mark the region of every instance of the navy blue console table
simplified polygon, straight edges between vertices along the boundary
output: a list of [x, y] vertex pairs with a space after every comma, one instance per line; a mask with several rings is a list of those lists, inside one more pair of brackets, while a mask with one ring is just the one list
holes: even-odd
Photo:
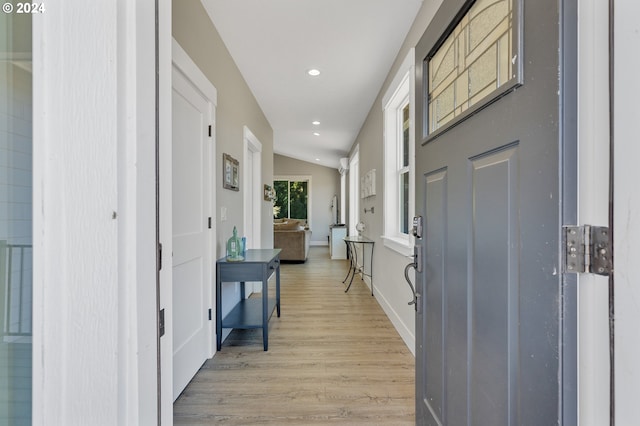
[[[218, 259], [216, 263], [216, 336], [217, 350], [221, 350], [222, 328], [232, 328], [247, 329], [262, 328], [264, 351], [268, 351], [268, 322], [275, 309], [280, 318], [280, 261], [279, 256], [281, 249], [251, 249], [246, 251], [244, 261], [228, 261], [224, 258]], [[240, 282], [241, 301], [223, 319], [221, 314], [222, 298], [222, 282]], [[245, 283], [253, 281], [262, 281], [262, 297], [245, 299]], [[268, 279], [274, 271], [276, 275], [276, 286], [275, 299], [268, 297]]]

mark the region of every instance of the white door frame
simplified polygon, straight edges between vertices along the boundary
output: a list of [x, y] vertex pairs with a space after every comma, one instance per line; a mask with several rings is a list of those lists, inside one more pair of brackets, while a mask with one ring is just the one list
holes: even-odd
[[[578, 10], [578, 179], [578, 225], [585, 224], [608, 227], [609, 215], [609, 98], [608, 84], [609, 79], [608, 64], [608, 2], [596, 0], [579, 1]], [[581, 426], [605, 425], [609, 423], [610, 370], [609, 337], [609, 311], [608, 278], [591, 274], [579, 274], [577, 278], [578, 307], [578, 419]]]
[[[249, 236], [246, 249], [252, 248], [253, 249], [261, 248], [261, 217], [262, 193], [261, 189], [262, 175], [262, 144], [247, 126], [243, 126], [243, 156], [245, 165], [243, 175], [244, 198], [243, 219], [245, 234]], [[246, 286], [246, 294], [247, 299], [253, 292], [261, 292], [262, 282], [253, 282]], [[250, 171], [248, 165], [253, 165]], [[251, 205], [251, 209], [247, 208]]]
[[[262, 144], [246, 125], [243, 129], [244, 164], [249, 164], [248, 159], [251, 156], [254, 160], [250, 163], [254, 166], [251, 174], [246, 166], [244, 169], [244, 178], [243, 180], [245, 188], [250, 187], [254, 189], [251, 191], [244, 191], [244, 206], [253, 205], [252, 212], [244, 207], [244, 226], [245, 232], [251, 228], [253, 237], [252, 241], [248, 241], [248, 248], [261, 248], [262, 192]], [[251, 182], [247, 176], [252, 175]], [[249, 200], [248, 197], [253, 197], [253, 200]]]
[[[157, 62], [158, 81], [157, 144], [158, 168], [157, 172], [158, 198], [157, 202], [158, 228], [158, 243], [162, 244], [163, 249], [160, 255], [160, 264], [165, 265], [172, 265], [172, 220], [172, 139], [172, 76], [173, 60], [172, 47], [174, 42], [172, 36], [172, 0], [158, 0], [157, 32], [158, 54]], [[172, 392], [173, 384], [172, 330], [170, 326], [165, 332], [165, 336], [160, 337], [157, 356], [158, 360], [158, 370], [157, 374], [159, 385], [158, 391], [159, 395], [158, 420], [160, 424], [169, 425], [173, 424], [173, 397]], [[171, 309], [166, 308], [171, 306], [172, 300], [173, 272], [171, 267], [162, 267], [158, 272], [157, 294], [158, 304], [158, 309], [165, 312], [165, 324], [172, 324]]]
[[[640, 14], [640, 2], [614, 1], [613, 32], [614, 47], [613, 94], [609, 90], [609, 3], [597, 0], [579, 1], [579, 154], [579, 224], [608, 226], [609, 188], [610, 125], [613, 129], [614, 192], [613, 196], [614, 288], [614, 377], [615, 389], [614, 412], [616, 424], [634, 424], [640, 416], [640, 406], [637, 402], [640, 379], [640, 341], [637, 336], [640, 319], [640, 288], [637, 277], [636, 266], [640, 253], [640, 197], [638, 193], [640, 147], [634, 142], [640, 129], [640, 110], [636, 107], [640, 84], [636, 74], [640, 61], [637, 55], [630, 54], [640, 43], [640, 25], [636, 17]], [[610, 362], [608, 278], [583, 274], [578, 277], [579, 303], [579, 425], [586, 426], [609, 424]], [[609, 122], [609, 103], [613, 103], [613, 122]]]
[[349, 159], [349, 212], [348, 235], [352, 236], [357, 235], [356, 226], [359, 220], [359, 202], [360, 198], [359, 181], [359, 145], [357, 145], [354, 150]]
[[347, 175], [346, 177], [347, 172], [342, 172], [340, 178], [340, 195], [339, 208], [340, 212], [339, 217], [339, 223], [343, 224], [346, 223], [346, 211], [347, 209], [345, 204], [346, 196], [346, 185]]

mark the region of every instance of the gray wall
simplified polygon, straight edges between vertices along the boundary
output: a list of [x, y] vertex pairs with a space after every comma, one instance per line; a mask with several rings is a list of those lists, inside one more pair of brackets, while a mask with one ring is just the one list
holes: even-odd
[[[363, 220], [366, 226], [364, 234], [375, 241], [374, 260], [374, 282], [377, 299], [410, 349], [414, 352], [415, 330], [414, 308], [406, 303], [412, 299], [412, 294], [404, 279], [403, 270], [409, 260], [399, 253], [386, 247], [381, 237], [384, 231], [383, 216], [384, 184], [382, 180], [384, 175], [383, 142], [383, 115], [382, 98], [387, 90], [410, 49], [416, 45], [443, 0], [424, 1], [422, 6], [368, 115], [351, 150], [359, 144], [359, 161], [360, 179], [368, 170], [377, 169], [376, 196], [360, 200], [359, 219]], [[363, 214], [363, 209], [375, 207], [375, 214]]]
[[312, 244], [317, 245], [323, 244], [324, 245], [328, 244], [329, 227], [333, 222], [331, 217], [332, 215], [331, 202], [334, 195], [336, 195], [339, 201], [340, 187], [340, 175], [337, 169], [327, 167], [276, 154], [274, 157], [274, 176], [311, 176], [311, 217], [310, 228], [312, 231]]
[[[246, 125], [262, 144], [262, 182], [267, 183], [273, 181], [273, 131], [256, 100], [242, 76], [200, 1], [174, 1], [172, 5], [172, 32], [175, 39], [215, 87], [217, 91], [216, 124], [216, 171], [220, 171], [222, 166], [222, 154], [226, 153], [241, 161], [243, 157], [244, 143], [243, 129]], [[217, 211], [215, 212], [217, 236], [215, 259], [225, 256], [226, 241], [231, 237], [233, 226], [237, 227], [239, 235], [244, 235], [244, 195], [242, 190], [235, 192], [222, 188], [221, 172], [216, 178], [215, 192]], [[262, 207], [261, 236], [262, 249], [273, 247], [273, 227], [271, 203], [263, 200]], [[226, 315], [240, 299], [239, 284], [225, 284], [225, 297], [222, 303], [222, 315]], [[227, 209], [228, 220], [220, 221], [220, 211], [223, 207]], [[225, 329], [225, 337], [230, 331]]]
[[[228, 51], [200, 1], [174, 1], [172, 5], [172, 35], [217, 89], [218, 101], [216, 112], [216, 170], [220, 170], [222, 163], [222, 154], [226, 153], [239, 160], [243, 159], [243, 126], [247, 126], [262, 144], [262, 182], [268, 183], [273, 181], [273, 131], [270, 125]], [[222, 188], [222, 179], [217, 175], [216, 197], [217, 207], [217, 256], [224, 256], [226, 240], [231, 236], [233, 226], [237, 226], [239, 234], [243, 235], [243, 220], [234, 218], [243, 218], [244, 201], [242, 191], [236, 192]], [[273, 247], [272, 209], [269, 202], [263, 201], [262, 208], [261, 238], [263, 248]], [[220, 222], [220, 211], [221, 207], [226, 207], [229, 220]]]

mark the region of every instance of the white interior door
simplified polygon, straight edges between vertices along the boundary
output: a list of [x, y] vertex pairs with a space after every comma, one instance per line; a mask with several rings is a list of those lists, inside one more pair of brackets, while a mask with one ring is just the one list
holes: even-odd
[[212, 193], [211, 188], [211, 166], [212, 148], [209, 135], [209, 127], [212, 122], [212, 103], [175, 67], [172, 76], [173, 81], [172, 106], [172, 181], [173, 275], [172, 282], [173, 316], [173, 396], [175, 400], [211, 353], [212, 335], [208, 311], [212, 305], [212, 264], [211, 230], [209, 226]]

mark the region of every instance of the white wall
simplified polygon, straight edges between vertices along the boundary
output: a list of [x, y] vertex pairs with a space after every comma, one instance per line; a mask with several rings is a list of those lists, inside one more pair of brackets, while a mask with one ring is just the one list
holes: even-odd
[[[413, 307], [407, 304], [412, 298], [412, 293], [404, 277], [404, 266], [411, 261], [403, 255], [385, 246], [381, 237], [384, 232], [383, 213], [384, 188], [381, 178], [378, 178], [376, 196], [361, 200], [359, 212], [357, 216], [365, 222], [366, 226], [364, 234], [375, 241], [374, 260], [374, 285], [377, 299], [411, 351], [414, 352], [415, 334], [415, 312]], [[379, 177], [384, 175], [383, 124], [382, 98], [387, 91], [408, 53], [410, 48], [414, 47], [424, 32], [443, 0], [437, 0], [432, 2], [424, 2], [407, 36], [356, 140], [354, 146], [359, 145], [359, 178], [369, 170], [376, 169]], [[376, 212], [364, 214], [364, 208], [370, 209], [373, 206]], [[360, 196], [357, 194], [349, 194], [349, 197]]]
[[[218, 104], [216, 122], [216, 135], [217, 147], [216, 160], [219, 168], [222, 163], [222, 154], [226, 153], [239, 160], [243, 158], [244, 127], [248, 127], [262, 145], [262, 181], [267, 184], [273, 180], [273, 130], [233, 60], [201, 1], [178, 2], [174, 0], [172, 10], [173, 36], [196, 64], [218, 90]], [[239, 233], [243, 234], [243, 193], [222, 188], [222, 179], [218, 179], [218, 185], [215, 189], [218, 209], [216, 225], [218, 230], [217, 255], [224, 255], [226, 241], [231, 235], [233, 226], [237, 226]], [[273, 247], [272, 214], [269, 202], [263, 200], [262, 207], [261, 241], [264, 248]], [[221, 208], [226, 208], [228, 220], [222, 221], [220, 217]], [[240, 164], [241, 177], [243, 164]]]

